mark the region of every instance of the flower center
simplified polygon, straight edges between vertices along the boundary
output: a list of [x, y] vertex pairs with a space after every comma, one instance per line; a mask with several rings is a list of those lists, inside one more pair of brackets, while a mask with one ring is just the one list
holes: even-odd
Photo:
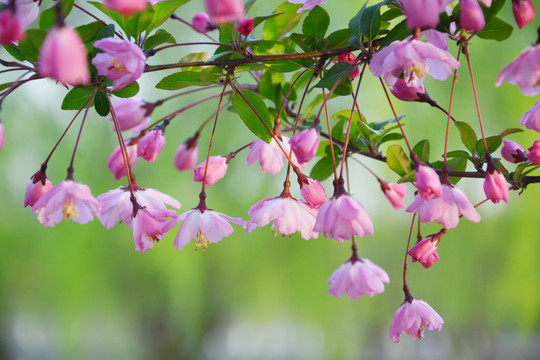
[[425, 322], [426, 321], [422, 320], [416, 336], [418, 339], [422, 339], [423, 337], [424, 327], [428, 327], [429, 329], [430, 324]]
[[112, 58], [108, 67], [107, 66], [107, 70], [112, 71], [114, 70], [120, 73], [124, 72], [125, 70], [125, 65], [121, 62], [118, 61], [114, 58]]
[[206, 236], [204, 235], [199, 231], [199, 232], [196, 236], [196, 247], [195, 251], [196, 251], [202, 246], [204, 251], [206, 251], [208, 245], [212, 243], [212, 242], [208, 240]]
[[66, 201], [64, 205], [64, 211], [63, 209], [64, 219], [68, 219], [71, 217], [78, 217], [78, 211], [76, 207], [73, 202], [73, 197], [69, 196]]
[[404, 67], [403, 76], [403, 77], [406, 82], [410, 82], [414, 80], [416, 76], [416, 78], [420, 79], [424, 78], [427, 74], [427, 72], [421, 67], [412, 63], [407, 66]]

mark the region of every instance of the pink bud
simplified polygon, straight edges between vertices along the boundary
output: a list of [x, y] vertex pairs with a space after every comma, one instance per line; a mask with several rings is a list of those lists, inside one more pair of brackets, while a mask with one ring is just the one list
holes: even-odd
[[522, 28], [529, 23], [534, 20], [535, 14], [535, 8], [531, 0], [513, 0], [513, 12], [517, 25]]
[[31, 178], [29, 181], [26, 188], [24, 203], [24, 207], [31, 206], [31, 207], [48, 191], [52, 188], [52, 185], [48, 178], [45, 178], [45, 185], [40, 179], [35, 183]]
[[[146, 103], [140, 95], [137, 95], [129, 98], [121, 98], [114, 102], [113, 109], [118, 121], [121, 131], [131, 130], [135, 132], [144, 130], [150, 121], [150, 116], [147, 116], [147, 109], [144, 107]], [[108, 120], [113, 121], [112, 116]]]
[[4, 127], [2, 123], [0, 123], [0, 151], [2, 150], [5, 142], [5, 132]]
[[77, 85], [82, 84], [86, 84], [90, 82], [86, 50], [78, 33], [74, 30], [66, 26], [55, 27], [49, 31], [43, 43], [39, 53], [38, 66], [38, 71], [41, 76], [54, 79], [64, 84]]
[[465, 30], [477, 32], [482, 30], [485, 26], [485, 20], [484, 15], [482, 9], [477, 0], [460, 0], [461, 15], [460, 20], [461, 25]]
[[434, 198], [438, 197], [442, 195], [442, 190], [440, 181], [439, 177], [435, 171], [431, 168], [424, 164], [420, 164], [416, 170], [415, 175], [416, 183], [420, 196], [426, 200], [430, 200]]
[[314, 208], [318, 208], [326, 202], [327, 196], [324, 187], [318, 181], [313, 179], [309, 177], [305, 177], [309, 183], [301, 182], [300, 185], [300, 191], [304, 199]]
[[425, 88], [421, 83], [418, 87], [411, 86], [407, 86], [407, 82], [402, 79], [398, 79], [394, 85], [391, 89], [392, 94], [397, 98], [403, 101], [417, 101], [421, 99], [419, 94], [425, 94]]
[[[228, 168], [228, 161], [229, 159], [225, 156], [212, 156], [209, 160], [205, 185], [208, 186], [215, 184], [218, 181], [225, 176]], [[203, 180], [206, 164], [206, 159], [194, 169], [194, 181], [198, 182], [202, 182]]]
[[[352, 64], [356, 62], [356, 56], [350, 52], [348, 53], [338, 55], [338, 61], [341, 62], [347, 62]], [[351, 81], [355, 79], [359, 74], [359, 68], [360, 67], [356, 66], [349, 75], [348, 77]]]
[[205, 0], [205, 4], [207, 12], [214, 23], [219, 25], [226, 23], [233, 23], [241, 20], [245, 17], [243, 0]]
[[444, 11], [447, 5], [454, 0], [401, 0], [402, 6], [407, 18], [407, 26], [412, 29], [417, 28], [423, 28], [428, 27], [433, 28], [437, 26], [439, 22], [439, 14]]
[[540, 140], [536, 140], [533, 144], [529, 149], [529, 154], [528, 152], [527, 157], [532, 164], [540, 165]]
[[407, 254], [413, 258], [413, 262], [417, 261], [421, 263], [425, 268], [430, 268], [434, 263], [439, 261], [440, 259], [436, 251], [440, 238], [438, 239], [433, 236], [429, 236], [417, 243], [414, 247], [409, 250]]
[[298, 160], [298, 162], [303, 163], [310, 161], [316, 154], [320, 141], [319, 134], [317, 128], [312, 127], [305, 130], [303, 130], [294, 135], [290, 140], [290, 144]]
[[215, 25], [212, 23], [208, 14], [202, 12], [194, 15], [192, 19], [192, 24], [193, 28], [199, 32], [204, 33], [206, 33], [211, 30], [215, 29]]
[[154, 128], [145, 135], [139, 142], [137, 151], [137, 155], [142, 158], [149, 162], [153, 162], [157, 157], [165, 145], [165, 137], [162, 129]]
[[147, 9], [147, 0], [105, 0], [105, 6], [110, 9], [115, 10], [119, 12], [123, 15], [127, 17], [137, 12], [141, 12]]
[[197, 141], [196, 138], [191, 138], [186, 141], [180, 145], [176, 153], [174, 162], [176, 168], [180, 171], [191, 169], [194, 167], [197, 159], [198, 153]]
[[18, 20], [13, 12], [8, 9], [0, 12], [0, 44], [5, 45], [20, 40], [24, 37], [24, 33]]
[[237, 29], [241, 35], [247, 36], [251, 33], [254, 27], [254, 19], [245, 18], [241, 20], [237, 26]]
[[502, 200], [508, 203], [509, 195], [509, 186], [503, 174], [493, 165], [489, 163], [488, 164], [487, 174], [484, 183], [484, 190], [486, 197], [494, 203], [498, 203], [501, 199]]
[[[107, 167], [114, 175], [115, 179], [118, 180], [123, 177], [127, 175], [125, 166], [120, 146], [118, 146], [112, 153], [109, 158], [108, 162]], [[131, 145], [126, 144], [126, 148], [128, 155], [129, 160], [131, 167], [133, 167], [138, 157], [137, 154], [137, 144]]]
[[509, 140], [505, 140], [504, 145], [501, 149], [501, 154], [504, 159], [512, 163], [518, 163], [526, 160], [526, 156], [523, 147], [519, 144], [515, 142]]
[[408, 187], [404, 184], [390, 183], [381, 181], [381, 188], [385, 194], [385, 195], [392, 205], [396, 211], [400, 209], [404, 207], [403, 199], [406, 195]]

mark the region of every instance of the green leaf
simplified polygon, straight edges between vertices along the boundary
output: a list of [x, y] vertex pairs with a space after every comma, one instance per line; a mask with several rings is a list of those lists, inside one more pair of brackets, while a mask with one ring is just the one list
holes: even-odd
[[[292, 54], [297, 52], [293, 47], [278, 41], [270, 40], [260, 40], [247, 43], [255, 55], [269, 55]], [[276, 61], [274, 62], [270, 62], [266, 64], [269, 67], [278, 71], [285, 72], [294, 71], [300, 68], [301, 61]], [[306, 64], [308, 68], [311, 64]]]
[[421, 161], [425, 162], [429, 162], [430, 146], [430, 144], [428, 139], [423, 139], [425, 140], [422, 140], [413, 147], [413, 151], [418, 157]]
[[101, 3], [94, 1], [89, 1], [90, 5], [91, 4], [103, 13], [113, 20], [121, 27], [124, 32], [124, 33], [129, 35], [129, 31], [127, 29], [125, 19], [121, 14], [115, 11], [108, 9]]
[[148, 37], [145, 42], [144, 45], [144, 51], [147, 51], [156, 47], [164, 43], [170, 42], [171, 38], [172, 39], [174, 44], [174, 39], [172, 35], [166, 31], [162, 29], [160, 29], [153, 35]]
[[391, 141], [395, 141], [403, 139], [403, 135], [399, 133], [389, 133], [385, 135], [378, 141], [378, 143], [376, 144], [380, 145], [386, 142]]
[[391, 8], [381, 14], [381, 21], [389, 21], [405, 14], [404, 13], [400, 8]]
[[126, 27], [129, 33], [132, 37], [137, 38], [141, 34], [146, 31], [149, 26], [152, 22], [154, 18], [154, 9], [148, 3], [147, 10], [137, 13], [126, 19]]
[[298, 24], [300, 20], [302, 15], [297, 13], [297, 10], [302, 6], [285, 2], [277, 7], [274, 13], [283, 13], [280, 15], [272, 18], [266, 21], [264, 26], [263, 35], [264, 39], [280, 40]]
[[323, 39], [329, 26], [330, 18], [327, 12], [320, 6], [316, 6], [309, 12], [303, 23], [302, 30], [305, 35], [309, 35], [313, 37], [317, 40]]
[[[456, 157], [458, 158], [449, 159], [447, 163], [449, 171], [465, 171], [466, 169], [467, 164], [467, 160], [468, 159]], [[460, 177], [449, 177], [449, 179], [453, 184], [457, 184], [461, 179]]]
[[215, 84], [215, 82], [209, 81], [201, 81], [199, 72], [185, 71], [181, 71], [183, 72], [178, 72], [165, 77], [155, 87], [159, 89], [170, 90], [176, 90], [184, 88], [191, 86], [206, 86], [210, 85]]
[[[40, 29], [44, 30], [48, 30], [55, 24], [57, 16], [56, 5], [50, 8], [43, 11], [40, 17], [39, 24]], [[74, 4], [74, 0], [61, 0], [61, 6], [63, 18], [66, 18], [70, 12]]]
[[454, 123], [460, 133], [461, 138], [462, 142], [468, 150], [472, 153], [474, 153], [475, 149], [476, 149], [477, 137], [474, 131], [470, 125], [464, 122], [455, 121]]
[[[497, 135], [495, 136], [487, 137], [486, 140], [487, 147], [490, 154], [496, 151], [502, 143], [502, 137], [501, 137]], [[479, 155], [481, 158], [485, 156], [484, 144], [482, 139], [479, 139], [476, 144], [476, 150]]]
[[493, 18], [495, 18], [497, 14], [501, 11], [504, 5], [506, 0], [495, 0], [497, 1], [493, 1], [490, 7], [485, 7], [482, 3], [481, 6], [484, 13], [485, 23], [489, 24]]
[[110, 105], [109, 100], [107, 94], [103, 93], [102, 91], [98, 91], [94, 99], [94, 107], [97, 113], [102, 116], [107, 116], [109, 113], [110, 109]]
[[76, 30], [80, 36], [83, 43], [93, 43], [98, 37], [104, 29], [105, 25], [100, 21], [96, 21], [91, 23], [77, 27]]
[[78, 110], [82, 108], [90, 98], [95, 88], [89, 87], [76, 87], [68, 92], [64, 98], [61, 107], [62, 110]]
[[42, 30], [33, 29], [35, 30], [27, 30], [26, 33], [25, 38], [20, 42], [18, 47], [23, 56], [32, 62], [37, 62], [39, 54], [39, 50], [46, 36], [46, 32]]
[[[204, 52], [199, 52], [201, 53], [191, 53], [183, 57], [179, 60], [179, 63], [183, 63], [197, 61], [206, 61], [209, 57], [208, 53]], [[204, 68], [200, 66], [192, 66], [188, 67], [182, 67], [183, 71], [200, 71]], [[160, 31], [162, 30], [158, 30], [158, 32]]]
[[367, 1], [358, 13], [351, 19], [349, 23], [349, 27], [351, 31], [357, 38], [361, 38], [361, 35], [365, 36], [368, 40], [373, 40], [376, 36], [380, 28], [380, 9], [383, 5], [387, 5], [388, 1], [386, 0], [377, 4], [367, 7]]
[[[316, 180], [321, 181], [325, 180], [331, 176], [334, 172], [333, 162], [331, 156], [325, 156], [318, 161], [313, 167], [310, 173], [310, 177]], [[338, 160], [336, 167], [339, 162]]]
[[[247, 100], [249, 104], [238, 94], [234, 94], [232, 102], [234, 108], [247, 127], [258, 137], [269, 144], [272, 139], [272, 135], [268, 130], [268, 129], [272, 130], [272, 124], [270, 120], [269, 113], [265, 103], [256, 93], [248, 90], [241, 90], [241, 92]], [[266, 128], [261, 122], [261, 119], [266, 124]]]
[[518, 128], [507, 128], [502, 132], [498, 135], [503, 138], [511, 134], [523, 132], [525, 130]]
[[13, 83], [14, 82], [7, 82], [9, 83], [4, 83], [0, 85], [0, 91], [2, 91], [10, 87]]
[[406, 24], [406, 20], [403, 21], [395, 25], [386, 36], [382, 39], [381, 43], [380, 48], [381, 49], [391, 44], [392, 42], [405, 39], [412, 34], [413, 30], [408, 28]]
[[245, 10], [245, 14], [247, 15], [247, 14], [252, 7], [256, 1], [257, 0], [248, 0], [245, 4], [244, 6]]
[[258, 17], [253, 18], [254, 22], [254, 28], [265, 21], [274, 17], [281, 15], [283, 13], [273, 13], [273, 14], [261, 16], [256, 16]]
[[400, 176], [404, 176], [412, 171], [410, 161], [408, 157], [405, 153], [400, 145], [395, 144], [388, 147], [386, 155], [387, 159], [387, 163], [390, 168]]
[[324, 88], [331, 89], [338, 81], [341, 77], [340, 83], [344, 83], [349, 82], [350, 83], [348, 77], [353, 70], [353, 67], [350, 67], [351, 64], [347, 62], [339, 62], [332, 67], [314, 87], [320, 88]]
[[[371, 124], [371, 127], [375, 130], [379, 130], [384, 129], [385, 126], [389, 124], [397, 122], [395, 117], [392, 117], [392, 118], [378, 122], [375, 122]], [[407, 114], [400, 114], [402, 115], [398, 115], [398, 119], [401, 121], [406, 115]]]
[[470, 154], [465, 151], [461, 150], [457, 150], [455, 151], [451, 151], [447, 153], [447, 157], [449, 158], [462, 157], [467, 159], [471, 159], [471, 158]]
[[314, 37], [310, 35], [301, 34], [297, 33], [291, 33], [290, 37], [301, 49], [307, 52], [309, 52], [315, 50], [316, 46], [316, 41]]
[[271, 100], [275, 100], [278, 90], [285, 82], [285, 75], [279, 72], [271, 71], [266, 71], [261, 78], [259, 86], [259, 91], [261, 95], [266, 97]]
[[135, 96], [139, 91], [139, 84], [136, 82], [134, 82], [129, 84], [121, 89], [116, 91], [113, 91], [112, 94], [118, 97], [123, 98], [127, 98]]
[[147, 34], [161, 25], [181, 6], [189, 2], [191, 0], [174, 0], [172, 1], [163, 1], [158, 3], [153, 6], [154, 16], [152, 21], [146, 30]]
[[329, 35], [328, 37], [329, 43], [328, 47], [331, 49], [348, 46], [347, 45], [347, 41], [352, 35], [350, 29], [346, 28], [347, 29], [342, 29], [334, 32]]
[[478, 33], [477, 32], [477, 36], [484, 39], [489, 39], [499, 41], [503, 41], [509, 38], [513, 31], [513, 27], [509, 24], [497, 17], [492, 19], [489, 23], [487, 23], [483, 30]]
[[4, 49], [13, 57], [17, 60], [21, 61], [25, 61], [26, 59], [22, 54], [19, 49], [15, 47], [12, 45], [4, 45]]

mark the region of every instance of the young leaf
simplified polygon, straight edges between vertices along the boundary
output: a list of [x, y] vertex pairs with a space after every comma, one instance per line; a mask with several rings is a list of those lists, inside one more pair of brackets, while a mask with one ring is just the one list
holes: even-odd
[[18, 48], [24, 57], [33, 62], [35, 62], [38, 60], [39, 50], [40, 49], [44, 39], [45, 39], [46, 31], [34, 29], [36, 30], [27, 30], [25, 37], [19, 44]]
[[310, 11], [308, 15], [305, 19], [303, 23], [302, 30], [305, 35], [309, 35], [314, 37], [317, 41], [324, 38], [330, 22], [330, 18], [327, 12], [320, 6], [316, 6]]
[[474, 153], [475, 149], [476, 149], [477, 137], [474, 131], [470, 125], [464, 122], [461, 122], [457, 121], [454, 123], [460, 133], [461, 139], [466, 148], [472, 153]]
[[422, 140], [413, 147], [413, 151], [418, 157], [421, 161], [425, 162], [429, 162], [430, 146], [430, 144], [428, 139], [423, 139], [425, 140]]
[[[498, 136], [492, 136], [486, 138], [486, 142], [488, 150], [490, 154], [496, 151], [498, 148], [502, 143], [502, 137]], [[483, 140], [479, 139], [476, 144], [476, 148], [477, 152], [481, 158], [485, 156], [485, 152]]]
[[[316, 180], [321, 181], [325, 180], [330, 177], [333, 173], [333, 164], [331, 156], [325, 156], [318, 161], [313, 167], [310, 173], [310, 177]], [[336, 166], [340, 163], [339, 158], [336, 162]]]
[[408, 157], [401, 146], [396, 144], [390, 146], [387, 150], [387, 163], [390, 168], [400, 176], [404, 176], [412, 171], [410, 161]]
[[280, 40], [290, 31], [297, 25], [300, 20], [302, 15], [296, 12], [300, 7], [300, 5], [293, 4], [286, 2], [284, 2], [275, 9], [274, 13], [283, 13], [280, 15], [272, 18], [266, 21], [264, 26], [263, 35], [264, 39]]
[[113, 91], [112, 94], [118, 97], [123, 98], [127, 98], [135, 96], [139, 91], [139, 85], [137, 82], [133, 82], [121, 89], [116, 91]]
[[[268, 130], [268, 129], [272, 130], [272, 124], [270, 120], [268, 110], [263, 100], [254, 92], [247, 90], [241, 90], [242, 93], [249, 103], [249, 105], [240, 95], [236, 94], [233, 97], [232, 103], [235, 110], [246, 125], [255, 135], [268, 143], [270, 143], [272, 139], [272, 135]], [[261, 122], [261, 118], [266, 126], [266, 128]]]
[[76, 87], [68, 92], [64, 98], [61, 107], [62, 110], [78, 110], [82, 108], [92, 95], [94, 89], [91, 87]]

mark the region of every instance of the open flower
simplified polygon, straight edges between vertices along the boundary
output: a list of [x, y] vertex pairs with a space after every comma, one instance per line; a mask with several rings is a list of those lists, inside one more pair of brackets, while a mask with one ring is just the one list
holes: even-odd
[[[138, 210], [136, 215], [131, 222], [132, 234], [134, 238], [136, 251], [144, 252], [152, 248], [155, 242], [159, 241], [171, 229], [177, 224], [177, 216], [174, 211], [165, 209], [148, 209], [144, 208]], [[172, 218], [169, 220], [165, 219], [167, 218]]]
[[72, 180], [67, 179], [52, 188], [47, 192], [36, 202], [32, 208], [32, 213], [38, 213], [38, 219], [43, 225], [50, 226], [54, 226], [64, 219], [71, 219], [77, 223], [84, 224], [92, 220], [100, 211], [100, 204], [92, 195], [90, 189], [87, 185], [81, 184]]
[[420, 87], [424, 78], [428, 74], [438, 80], [444, 80], [451, 74], [453, 69], [459, 68], [460, 64], [454, 57], [447, 52], [429, 43], [417, 40], [409, 41], [396, 41], [374, 54], [369, 67], [375, 77], [383, 77], [388, 86], [392, 86], [401, 78], [405, 80], [408, 86]]
[[536, 43], [535, 45], [527, 47], [518, 57], [504, 68], [499, 74], [496, 83], [497, 87], [506, 81], [519, 86], [521, 92], [526, 95], [530, 96], [534, 96], [540, 93], [540, 88], [538, 85], [540, 81], [540, 63], [538, 59], [540, 56], [540, 46]]
[[297, 10], [297, 14], [307, 10], [310, 10], [322, 4], [326, 4], [328, 0], [288, 0], [289, 3], [298, 4], [302, 4], [303, 6]]
[[235, 223], [246, 229], [246, 221], [240, 218], [233, 218], [221, 213], [208, 209], [201, 211], [198, 207], [178, 216], [179, 220], [183, 221], [175, 239], [174, 245], [178, 250], [182, 250], [193, 238], [196, 238], [196, 249], [202, 246], [204, 250], [209, 243], [216, 243], [220, 241], [225, 237], [231, 235], [234, 230], [229, 222]]
[[361, 259], [354, 255], [353, 258], [342, 265], [333, 273], [328, 282], [331, 286], [327, 292], [333, 296], [340, 297], [346, 293], [351, 300], [359, 300], [362, 295], [367, 295], [372, 297], [384, 291], [384, 283], [389, 283], [389, 278], [387, 273], [380, 267], [367, 259]]
[[[247, 158], [248, 166], [252, 165], [255, 161], [259, 161], [262, 171], [272, 174], [275, 174], [279, 172], [283, 166], [283, 160], [284, 156], [281, 147], [288, 155], [290, 152], [289, 138], [282, 134], [277, 138], [280, 138], [281, 149], [275, 139], [272, 139], [270, 143], [267, 143], [259, 138], [252, 143], [249, 148], [250, 149]], [[300, 169], [305, 168], [306, 164], [300, 164], [293, 151], [291, 159]]]
[[519, 125], [523, 125], [528, 129], [534, 130], [540, 133], [540, 100], [534, 104], [532, 108], [525, 112], [522, 116], [519, 121]]
[[395, 313], [394, 319], [390, 328], [390, 337], [394, 343], [398, 343], [402, 334], [406, 332], [413, 340], [422, 339], [426, 328], [433, 332], [435, 330], [440, 331], [444, 323], [444, 321], [436, 311], [427, 303], [420, 299], [413, 298], [409, 301], [405, 301]]
[[107, 77], [113, 81], [113, 90], [119, 90], [138, 79], [144, 72], [146, 58], [142, 50], [136, 45], [126, 40], [110, 38], [105, 38], [94, 42], [94, 47], [105, 51], [96, 55], [92, 61], [92, 63], [98, 71], [98, 74]]

